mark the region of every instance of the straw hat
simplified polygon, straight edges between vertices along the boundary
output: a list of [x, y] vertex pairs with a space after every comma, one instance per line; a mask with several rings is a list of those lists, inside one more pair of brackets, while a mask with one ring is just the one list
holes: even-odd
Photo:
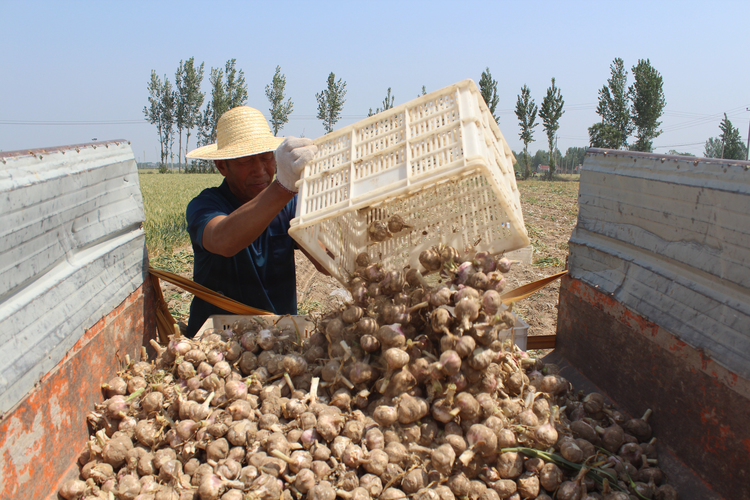
[[187, 158], [211, 160], [224, 160], [238, 158], [266, 152], [275, 151], [284, 139], [273, 136], [267, 121], [259, 110], [245, 106], [240, 106], [227, 111], [219, 118], [216, 129], [217, 143], [197, 148], [187, 154]]

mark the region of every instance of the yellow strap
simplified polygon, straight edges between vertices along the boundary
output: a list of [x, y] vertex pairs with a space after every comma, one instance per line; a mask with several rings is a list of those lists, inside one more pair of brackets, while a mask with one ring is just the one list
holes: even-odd
[[149, 273], [159, 278], [178, 286], [205, 301], [229, 312], [233, 314], [244, 315], [272, 315], [273, 313], [264, 310], [251, 307], [217, 293], [191, 280], [170, 272], [156, 269], [149, 265]]
[[561, 272], [524, 285], [518, 287], [501, 295], [500, 297], [503, 303], [507, 304], [511, 304], [515, 302], [526, 298], [530, 296], [534, 293], [560, 278], [568, 272], [567, 270]]

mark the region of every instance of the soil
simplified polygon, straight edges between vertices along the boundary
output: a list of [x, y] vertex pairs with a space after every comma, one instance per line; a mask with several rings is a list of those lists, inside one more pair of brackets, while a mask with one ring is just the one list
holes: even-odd
[[[568, 242], [577, 218], [577, 182], [550, 183], [543, 181], [518, 181], [524, 218], [534, 250], [534, 255], [530, 264], [517, 263], [506, 276], [507, 284], [505, 290], [512, 290], [522, 285], [562, 271], [568, 254]], [[299, 314], [319, 315], [344, 300], [345, 290], [337, 280], [319, 273], [301, 251], [295, 251]], [[529, 324], [529, 335], [549, 335], [556, 334], [559, 279], [530, 297], [515, 304], [514, 311]], [[180, 322], [186, 323], [192, 295], [166, 282], [162, 282], [162, 289], [172, 313]], [[189, 265], [170, 270], [187, 277], [192, 278], [192, 258]], [[554, 184], [570, 184], [565, 190], [553, 188]], [[190, 247], [179, 252], [191, 253]]]

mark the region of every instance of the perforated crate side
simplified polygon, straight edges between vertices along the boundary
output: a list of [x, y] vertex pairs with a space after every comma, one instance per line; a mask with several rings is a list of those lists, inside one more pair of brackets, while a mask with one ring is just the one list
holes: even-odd
[[[512, 154], [474, 82], [466, 80], [391, 109], [315, 140], [320, 150], [301, 178], [297, 216], [292, 222], [291, 235], [338, 279], [344, 282], [353, 271], [356, 255], [364, 251], [387, 266], [418, 265], [418, 252], [437, 243], [446, 243], [466, 251], [487, 250], [496, 253], [528, 245], [513, 168]], [[393, 214], [400, 214], [412, 228], [379, 243], [368, 241], [367, 228], [372, 221], [389, 218]]]

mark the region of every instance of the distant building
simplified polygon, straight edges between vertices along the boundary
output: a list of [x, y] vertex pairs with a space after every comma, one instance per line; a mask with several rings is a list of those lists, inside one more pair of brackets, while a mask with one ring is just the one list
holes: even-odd
[[549, 173], [549, 170], [551, 168], [547, 165], [539, 165], [537, 168], [536, 172], [541, 174], [541, 173], [545, 174]]

